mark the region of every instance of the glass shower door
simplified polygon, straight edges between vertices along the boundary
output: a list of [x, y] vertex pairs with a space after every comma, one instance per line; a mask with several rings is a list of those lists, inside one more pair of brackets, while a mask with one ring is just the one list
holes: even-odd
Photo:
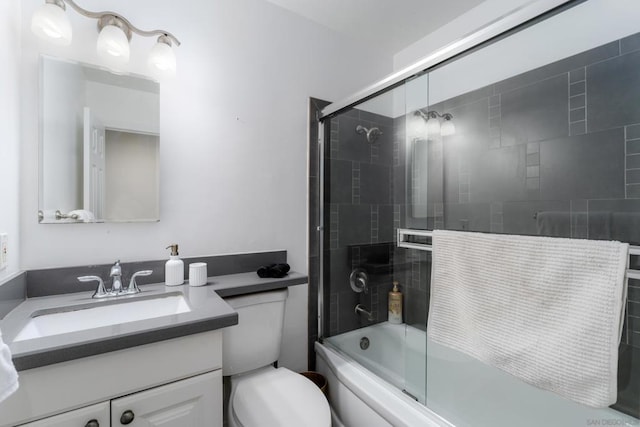
[[[399, 86], [325, 120], [323, 278], [325, 307], [324, 334], [327, 341], [382, 378], [421, 402], [425, 402], [425, 369], [424, 358], [426, 341], [427, 255], [421, 252], [397, 247], [396, 237], [398, 228], [415, 227], [425, 228], [434, 222], [434, 205], [425, 197], [432, 180], [426, 161], [422, 163], [415, 161], [432, 155], [432, 146], [421, 133], [425, 130], [426, 121], [422, 116], [413, 114], [417, 110], [427, 111], [427, 78], [423, 76], [413, 80], [409, 86]], [[403, 320], [400, 324], [388, 322], [389, 294], [397, 281], [403, 296]]]
[[[451, 114], [455, 124], [456, 134], [443, 137], [443, 225], [447, 230], [589, 239], [618, 240], [638, 245], [640, 234], [634, 224], [640, 210], [635, 169], [635, 141], [640, 141], [640, 111], [637, 100], [640, 96], [640, 38], [636, 21], [638, 5], [627, 1], [608, 2], [593, 0], [578, 5], [429, 72], [429, 95], [431, 108], [442, 114]], [[635, 280], [629, 280], [631, 310], [626, 313], [627, 326], [619, 349], [618, 400], [611, 408], [592, 408], [535, 387], [499, 368], [447, 347], [429, 341], [426, 362], [427, 406], [456, 425], [492, 426], [587, 425], [635, 425], [640, 423], [640, 388], [636, 379], [640, 363], [635, 304]], [[486, 342], [497, 346], [495, 337], [477, 337], [477, 345]], [[516, 327], [516, 333], [526, 334], [531, 325]], [[508, 301], [514, 311], [526, 301]]]

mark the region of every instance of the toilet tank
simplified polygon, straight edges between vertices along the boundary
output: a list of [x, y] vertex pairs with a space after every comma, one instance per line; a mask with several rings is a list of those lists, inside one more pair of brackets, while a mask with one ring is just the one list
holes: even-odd
[[223, 329], [223, 375], [234, 375], [269, 365], [278, 360], [281, 346], [285, 306], [285, 302], [288, 295], [288, 288], [280, 290], [270, 291], [226, 298], [225, 300], [238, 314], [238, 324], [234, 326]]

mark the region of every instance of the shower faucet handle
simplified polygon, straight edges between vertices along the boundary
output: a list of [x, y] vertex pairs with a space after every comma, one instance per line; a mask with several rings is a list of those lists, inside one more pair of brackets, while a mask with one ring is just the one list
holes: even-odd
[[363, 291], [366, 295], [368, 292], [368, 285], [369, 279], [367, 274], [365, 270], [361, 268], [357, 268], [351, 271], [349, 281], [350, 279], [350, 285], [353, 291], [357, 293], [362, 293]]

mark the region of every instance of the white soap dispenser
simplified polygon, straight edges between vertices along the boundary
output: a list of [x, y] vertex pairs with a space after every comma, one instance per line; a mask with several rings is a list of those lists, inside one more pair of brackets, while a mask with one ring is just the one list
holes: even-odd
[[178, 244], [172, 244], [165, 249], [171, 249], [170, 259], [166, 262], [165, 267], [165, 286], [176, 286], [184, 284], [184, 263], [178, 256]]

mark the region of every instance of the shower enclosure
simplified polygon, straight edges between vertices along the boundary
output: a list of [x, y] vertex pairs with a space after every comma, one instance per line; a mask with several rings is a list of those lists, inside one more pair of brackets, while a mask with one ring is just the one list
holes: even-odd
[[[440, 229], [622, 241], [640, 245], [640, 35], [637, 24], [640, 8], [633, 0], [574, 1], [459, 54], [447, 56], [410, 75], [363, 93], [363, 98], [330, 105], [323, 109], [319, 123], [320, 148], [317, 174], [309, 181], [318, 185], [310, 223], [319, 218], [319, 231], [311, 230], [311, 251], [318, 264], [318, 340], [354, 359], [437, 414], [456, 425], [550, 425], [561, 420], [582, 420], [580, 426], [601, 419], [640, 420], [640, 281], [629, 279], [626, 319], [619, 351], [618, 402], [605, 412], [581, 412], [582, 406], [545, 392], [545, 405], [559, 411], [555, 420], [536, 403], [509, 396], [529, 396], [528, 385], [496, 376], [476, 361], [428, 342], [425, 334], [428, 316], [431, 257], [430, 252], [398, 246], [398, 231], [409, 230], [409, 242], [429, 241], [419, 230]], [[388, 294], [396, 280], [403, 294], [403, 324], [388, 324]], [[378, 335], [394, 330], [387, 345], [402, 351], [384, 352], [370, 366], [365, 352], [376, 345]], [[373, 333], [369, 326], [385, 323]]]

